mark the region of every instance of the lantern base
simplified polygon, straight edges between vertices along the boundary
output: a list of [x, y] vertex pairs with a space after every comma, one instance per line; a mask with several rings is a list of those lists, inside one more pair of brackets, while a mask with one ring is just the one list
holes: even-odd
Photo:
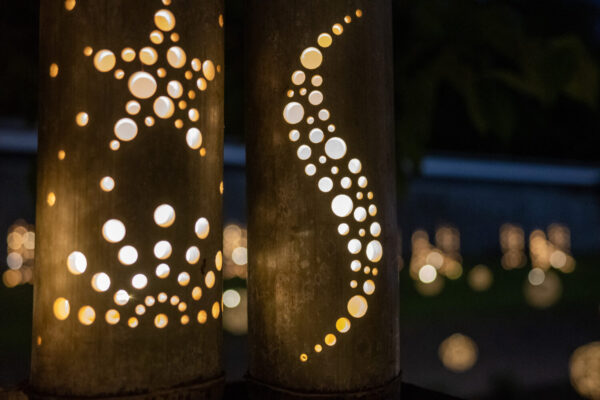
[[314, 392], [300, 392], [285, 388], [274, 386], [257, 380], [246, 376], [249, 398], [259, 400], [302, 400], [319, 399], [332, 400], [336, 399], [345, 400], [401, 400], [401, 375], [398, 375], [396, 378], [382, 386], [377, 387], [355, 392], [322, 393]]
[[195, 382], [182, 386], [145, 393], [103, 396], [64, 396], [45, 394], [37, 392], [32, 388], [28, 388], [24, 390], [28, 400], [74, 400], [78, 399], [95, 400], [154, 400], [158, 399], [163, 400], [221, 400], [223, 396], [225, 384], [225, 379], [223, 374], [221, 376], [212, 380], [200, 382]]

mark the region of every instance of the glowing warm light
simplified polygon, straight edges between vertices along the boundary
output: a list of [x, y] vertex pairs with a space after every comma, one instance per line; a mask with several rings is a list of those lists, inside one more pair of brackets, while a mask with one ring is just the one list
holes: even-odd
[[113, 325], [117, 324], [118, 323], [120, 319], [120, 315], [118, 311], [114, 309], [109, 309], [105, 314], [105, 319], [108, 324]]
[[296, 102], [291, 102], [284, 108], [283, 115], [285, 120], [290, 124], [297, 124], [303, 120], [304, 114], [304, 107], [300, 103]]
[[600, 399], [600, 342], [592, 342], [576, 349], [571, 356], [569, 364], [571, 382], [576, 391], [582, 396], [589, 399]]
[[171, 226], [175, 220], [175, 211], [173, 207], [167, 204], [162, 204], [155, 209], [154, 216], [154, 220], [157, 225], [164, 228]]
[[248, 260], [247, 249], [244, 247], [238, 247], [233, 250], [232, 255], [232, 259], [236, 265], [246, 265]]
[[545, 278], [545, 273], [542, 269], [538, 268], [534, 268], [529, 272], [528, 276], [528, 280], [530, 284], [534, 286], [538, 286], [542, 284], [544, 282]]
[[146, 287], [148, 283], [148, 281], [147, 277], [143, 274], [136, 274], [132, 279], [131, 283], [134, 288], [137, 289], [142, 289]]
[[446, 368], [454, 372], [463, 372], [472, 368], [476, 363], [478, 355], [478, 349], [476, 343], [470, 338], [462, 334], [456, 333], [443, 341], [440, 346], [438, 351], [440, 359]]
[[67, 267], [70, 272], [75, 275], [81, 274], [85, 272], [87, 268], [87, 260], [84, 254], [78, 251], [75, 251], [70, 254], [67, 259]]
[[233, 289], [227, 289], [223, 294], [223, 303], [225, 307], [230, 308], [235, 308], [240, 304], [241, 298], [239, 292]]
[[118, 257], [119, 261], [124, 265], [132, 265], [137, 262], [138, 257], [138, 253], [135, 247], [129, 245], [123, 247], [119, 250]]
[[205, 279], [205, 283], [206, 287], [210, 289], [211, 288], [214, 286], [216, 280], [214, 272], [210, 271], [206, 274]]
[[425, 265], [420, 268], [418, 273], [419, 279], [422, 282], [427, 284], [432, 282], [436, 280], [437, 276], [437, 272], [436, 268], [431, 265]]
[[95, 320], [96, 315], [95, 311], [92, 307], [88, 306], [85, 306], [81, 307], [78, 313], [78, 318], [81, 324], [88, 326], [92, 324]]
[[167, 241], [163, 240], [156, 243], [153, 250], [155, 257], [161, 260], [164, 260], [170, 257], [172, 253], [172, 248], [171, 244]]
[[207, 320], [207, 315], [206, 311], [202, 310], [198, 312], [197, 316], [197, 320], [200, 324], [204, 324]]
[[116, 58], [113, 52], [109, 50], [105, 49], [98, 51], [94, 57], [94, 64], [98, 71], [103, 72], [107, 72], [113, 69], [116, 63]]
[[476, 291], [483, 291], [488, 290], [491, 286], [493, 282], [493, 275], [491, 271], [487, 266], [483, 265], [477, 265], [469, 272], [467, 277], [468, 283], [471, 288]]
[[210, 230], [210, 226], [209, 221], [205, 218], [201, 218], [196, 221], [195, 226], [195, 232], [199, 239], [204, 239], [209, 236], [208, 235]]
[[53, 305], [53, 310], [55, 317], [59, 320], [65, 320], [68, 318], [70, 311], [70, 305], [68, 300], [62, 297], [58, 297], [55, 301]]
[[170, 268], [167, 264], [163, 263], [161, 263], [156, 267], [155, 272], [156, 276], [159, 278], [163, 279], [168, 277], [170, 273]]
[[325, 145], [325, 153], [331, 158], [335, 160], [340, 159], [344, 157], [347, 151], [347, 147], [345, 141], [337, 136], [332, 138], [328, 139]]
[[76, 115], [76, 124], [82, 127], [87, 125], [89, 121], [89, 117], [87, 113], [83, 112], [81, 112]]
[[368, 308], [368, 304], [366, 300], [363, 296], [359, 295], [355, 295], [348, 301], [347, 308], [350, 315], [355, 318], [362, 318], [366, 313]]
[[59, 71], [59, 68], [57, 64], [55, 63], [53, 63], [50, 65], [49, 72], [50, 77], [54, 78], [58, 75]]
[[91, 283], [94, 290], [99, 292], [103, 292], [107, 291], [110, 287], [111, 283], [110, 277], [105, 273], [96, 273], [92, 278], [92, 279]]
[[211, 313], [214, 319], [216, 319], [219, 317], [221, 309], [221, 306], [219, 302], [215, 302], [212, 307]]
[[108, 176], [105, 177], [100, 180], [100, 186], [103, 191], [108, 192], [112, 191], [113, 190], [115, 186], [115, 182], [113, 178]]
[[168, 317], [164, 314], [157, 314], [155, 317], [154, 321], [154, 325], [158, 328], [161, 329], [167, 326], [168, 322]]
[[117, 243], [121, 241], [125, 237], [126, 231], [124, 224], [120, 221], [116, 219], [109, 220], [103, 225], [102, 232], [104, 239], [111, 243]]
[[177, 280], [179, 285], [182, 286], [187, 286], [190, 282], [191, 278], [188, 272], [182, 272], [178, 275]]
[[175, 18], [172, 12], [166, 9], [162, 9], [155, 13], [154, 20], [156, 27], [165, 32], [171, 31], [175, 26]]
[[116, 292], [114, 296], [114, 300], [115, 304], [122, 306], [128, 303], [130, 298], [129, 294], [124, 290], [121, 289]]
[[336, 325], [336, 329], [341, 333], [345, 333], [349, 331], [351, 326], [350, 320], [344, 317], [337, 319]]
[[327, 33], [322, 33], [324, 34], [319, 35], [318, 39], [317, 43], [318, 41], [319, 46], [326, 48], [330, 46], [331, 46], [333, 40], [331, 36]]

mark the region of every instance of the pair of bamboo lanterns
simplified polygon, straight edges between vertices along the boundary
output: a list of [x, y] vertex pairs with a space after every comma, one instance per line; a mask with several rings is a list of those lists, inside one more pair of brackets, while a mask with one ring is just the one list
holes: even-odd
[[[223, 390], [221, 316], [224, 61], [223, 0], [54, 0], [41, 2], [41, 89], [34, 322], [31, 382], [32, 398], [220, 398]], [[387, 0], [247, 0], [246, 5], [245, 63], [249, 260], [249, 379], [255, 398], [351, 397], [386, 398], [396, 391], [400, 375], [393, 126], [391, 1]]]

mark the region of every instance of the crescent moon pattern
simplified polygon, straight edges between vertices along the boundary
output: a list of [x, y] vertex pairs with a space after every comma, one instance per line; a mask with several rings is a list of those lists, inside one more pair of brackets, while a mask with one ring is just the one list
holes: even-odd
[[[166, 120], [172, 120], [176, 129], [185, 132], [185, 142], [190, 151], [197, 151], [202, 159], [206, 154], [206, 148], [202, 146], [202, 134], [198, 126], [200, 114], [194, 101], [221, 72], [221, 67], [209, 59], [201, 62], [199, 58], [188, 59], [185, 50], [176, 44], [181, 38], [175, 30], [176, 18], [170, 10], [171, 0], [162, 0], [163, 7], [154, 14], [155, 29], [150, 32], [148, 45], [137, 51], [129, 47], [122, 49], [119, 61], [113, 50], [103, 49], [95, 51], [89, 46], [84, 49], [84, 55], [91, 58], [93, 66], [101, 73], [113, 72], [116, 80], [121, 81], [128, 76], [127, 85], [132, 98], [125, 102], [126, 116], [115, 121], [113, 134], [106, 151], [118, 151], [122, 147], [132, 146], [139, 132], [138, 123], [143, 119], [148, 131], [155, 125], [155, 117]], [[154, 244], [153, 255], [159, 264], [153, 272], [157, 279], [174, 279], [186, 296], [150, 291], [148, 271], [140, 270], [132, 273], [131, 282], [113, 282], [107, 273], [97, 270], [97, 266], [90, 266], [83, 251], [75, 250], [66, 257], [66, 267], [73, 276], [89, 277], [92, 290], [110, 295], [108, 309], [102, 311], [105, 322], [110, 325], [124, 323], [135, 329], [144, 315], [148, 317], [153, 307], [158, 310], [152, 315], [154, 326], [160, 329], [166, 327], [169, 321], [164, 305], [173, 307], [181, 325], [188, 325], [192, 317], [200, 324], [206, 323], [209, 315], [218, 320], [222, 309], [221, 302], [216, 300], [205, 312], [198, 301], [203, 297], [203, 290], [211, 290], [216, 284], [216, 272], [222, 269], [222, 254], [219, 250], [214, 256], [214, 270], [207, 265], [199, 266], [201, 252], [198, 246], [189, 246], [184, 255], [187, 264], [184, 268], [167, 265], [173, 252], [171, 243], [161, 239]], [[126, 239], [129, 229], [124, 222], [110, 217], [101, 228], [102, 238], [117, 247], [115, 265], [133, 270], [138, 259], [138, 250], [132, 245], [121, 246]], [[176, 208], [169, 204], [157, 204], [155, 210], [148, 210], [147, 216], [161, 229], [169, 229], [176, 221]], [[210, 223], [206, 218], [200, 217], [194, 222], [188, 222], [190, 236], [196, 236], [200, 243], [210, 235]], [[72, 303], [64, 297], [58, 297], [53, 304], [53, 314], [59, 320], [66, 320], [71, 313]], [[82, 325], [92, 325], [97, 319], [95, 308], [83, 304], [76, 315]], [[99, 179], [99, 194], [105, 196], [115, 195], [113, 191], [118, 185], [118, 180], [110, 175]], [[75, 117], [75, 123], [84, 130], [93, 117], [80, 111]], [[59, 79], [59, 66], [54, 62], [50, 67], [50, 79]], [[76, 0], [65, 0], [65, 12], [76, 12]], [[47, 194], [48, 207], [59, 206], [56, 193]], [[58, 154], [58, 163], [68, 162], [67, 152], [61, 149]], [[163, 62], [155, 50], [166, 46]], [[143, 105], [153, 108], [144, 118], [141, 114]], [[223, 28], [223, 20], [221, 14], [216, 22]], [[222, 182], [218, 191], [223, 194]]]
[[[355, 275], [349, 284], [353, 294], [347, 302], [346, 313], [333, 323], [330, 332], [323, 335], [323, 342], [315, 344], [312, 350], [302, 352], [299, 357], [301, 362], [307, 362], [310, 354], [320, 354], [324, 349], [335, 345], [339, 335], [349, 332], [351, 328], [351, 318], [356, 319], [364, 317], [368, 310], [368, 297], [375, 293], [378, 270], [376, 266], [383, 256], [383, 247], [378, 239], [382, 233], [382, 228], [376, 217], [377, 211], [374, 193], [370, 190], [362, 162], [357, 158], [353, 158], [343, 137], [336, 130], [331, 113], [325, 106], [325, 95], [320, 89], [325, 79], [317, 71], [324, 61], [324, 52], [334, 44], [334, 38], [343, 35], [344, 26], [348, 27], [352, 22], [352, 18], [349, 14], [343, 18], [344, 23], [335, 23], [331, 29], [333, 36], [326, 32], [318, 36], [316, 45], [305, 48], [300, 56], [301, 67], [290, 75], [292, 85], [287, 94], [288, 99], [283, 111], [283, 117], [286, 123], [293, 127], [289, 134], [289, 140], [297, 146], [297, 156], [304, 164], [304, 173], [315, 182], [318, 189], [330, 202], [332, 214], [341, 219], [336, 232], [344, 239], [347, 250], [354, 258], [350, 263], [349, 268]], [[359, 20], [364, 14], [359, 8], [354, 14]], [[357, 231], [352, 231], [348, 222], [356, 226], [352, 219], [358, 223]]]

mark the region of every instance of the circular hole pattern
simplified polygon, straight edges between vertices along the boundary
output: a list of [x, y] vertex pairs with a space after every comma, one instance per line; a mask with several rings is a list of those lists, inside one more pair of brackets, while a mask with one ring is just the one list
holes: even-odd
[[195, 232], [198, 238], [203, 239], [204, 239], [208, 236], [210, 229], [210, 225], [207, 219], [203, 217], [199, 219], [198, 219], [195, 224]]
[[105, 49], [98, 51], [94, 57], [94, 64], [97, 70], [101, 72], [107, 72], [113, 69], [116, 64], [116, 58], [113, 52], [109, 50]]
[[121, 241], [125, 237], [126, 231], [124, 224], [120, 221], [116, 219], [109, 220], [103, 225], [102, 232], [104, 239], [111, 243], [117, 243]]
[[70, 253], [67, 259], [67, 267], [70, 272], [75, 275], [79, 275], [85, 272], [87, 268], [87, 260], [84, 254], [78, 251], [73, 251], [75, 252]]
[[175, 211], [173, 207], [167, 204], [162, 204], [157, 207], [154, 212], [154, 220], [157, 225], [164, 228], [170, 227], [174, 223], [175, 219]]
[[81, 324], [88, 326], [92, 324], [95, 320], [96, 314], [94, 309], [90, 306], [85, 306], [81, 307], [78, 313], [78, 318]]
[[314, 47], [309, 47], [302, 52], [300, 59], [301, 63], [306, 69], [313, 70], [317, 68], [321, 65], [323, 60], [323, 56], [320, 50]]
[[58, 320], [66, 320], [68, 317], [70, 313], [70, 304], [68, 300], [62, 297], [59, 297], [54, 301], [53, 306], [53, 312], [55, 316]]
[[94, 290], [98, 292], [105, 292], [110, 288], [111, 282], [110, 278], [106, 273], [100, 272], [102, 273], [96, 273], [92, 278], [91, 284]]
[[349, 300], [347, 305], [347, 309], [350, 315], [355, 318], [362, 318], [366, 314], [368, 307], [367, 300], [363, 296], [359, 295], [355, 295]]
[[171, 244], [167, 241], [163, 240], [156, 243], [153, 250], [155, 257], [161, 260], [164, 260], [170, 257], [172, 253], [172, 248]]

